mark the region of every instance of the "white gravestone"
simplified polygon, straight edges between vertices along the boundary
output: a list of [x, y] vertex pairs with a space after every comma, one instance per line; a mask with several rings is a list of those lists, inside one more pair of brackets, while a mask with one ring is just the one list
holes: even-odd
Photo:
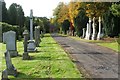
[[93, 29], [92, 40], [95, 40], [96, 35], [95, 31], [96, 33], [95, 26], [95, 16], [93, 19], [93, 24], [92, 25]]
[[102, 38], [101, 29], [101, 17], [99, 17], [99, 31], [97, 36], [97, 40], [100, 40]]
[[82, 38], [85, 38], [85, 28], [83, 28], [83, 33]]
[[91, 18], [89, 18], [89, 23], [88, 34], [88, 40], [92, 39], [91, 38]]
[[11, 57], [19, 56], [18, 55], [16, 44], [16, 32], [12, 31], [9, 31], [5, 33], [4, 36], [4, 41], [6, 44], [6, 50], [8, 50], [10, 54]]
[[33, 39], [33, 11], [31, 9], [30, 14], [30, 38], [28, 46], [28, 50], [29, 52], [33, 52], [36, 51], [35, 41]]
[[88, 33], [89, 35], [88, 30], [89, 24], [87, 22], [87, 26], [85, 38], [86, 39], [88, 40], [89, 38]]

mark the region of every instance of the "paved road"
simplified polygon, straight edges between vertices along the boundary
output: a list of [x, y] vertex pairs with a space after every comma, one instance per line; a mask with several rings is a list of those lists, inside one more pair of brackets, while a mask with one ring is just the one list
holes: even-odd
[[118, 78], [118, 56], [117, 52], [115, 52], [107, 48], [95, 45], [95, 44], [84, 42], [72, 39], [73, 38], [67, 37], [63, 37], [57, 34], [51, 34], [54, 39], [63, 47], [65, 51], [67, 51], [77, 64], [79, 69], [83, 71], [84, 72], [86, 72], [90, 75], [86, 75], [87, 78], [93, 77], [91, 78]]

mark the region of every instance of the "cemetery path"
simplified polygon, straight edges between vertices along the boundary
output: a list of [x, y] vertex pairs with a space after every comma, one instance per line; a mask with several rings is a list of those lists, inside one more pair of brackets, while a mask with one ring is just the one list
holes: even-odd
[[57, 41], [57, 43], [61, 45], [63, 48], [68, 54], [72, 59], [73, 62], [76, 63], [76, 64], [78, 68], [83, 74], [85, 77], [90, 78], [101, 78], [106, 80], [105, 78], [109, 78], [108, 80], [110, 80], [110, 78], [114, 78], [118, 78], [118, 53], [113, 51], [113, 50], [103, 47], [99, 46], [95, 44], [84, 42], [72, 39], [73, 38], [61, 36], [57, 34], [51, 34], [53, 38]]

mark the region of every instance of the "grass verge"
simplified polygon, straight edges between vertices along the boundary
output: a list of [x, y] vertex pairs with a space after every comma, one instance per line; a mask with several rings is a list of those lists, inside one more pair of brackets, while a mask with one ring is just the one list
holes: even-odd
[[[73, 36], [69, 36], [70, 38], [74, 38], [73, 39], [82, 41], [90, 43], [94, 43], [98, 45], [106, 47], [111, 49], [117, 52], [120, 52], [120, 46], [116, 40], [108, 42], [107, 42], [103, 40], [88, 40], [82, 39], [79, 37]], [[67, 36], [68, 35], [59, 34], [63, 36]]]

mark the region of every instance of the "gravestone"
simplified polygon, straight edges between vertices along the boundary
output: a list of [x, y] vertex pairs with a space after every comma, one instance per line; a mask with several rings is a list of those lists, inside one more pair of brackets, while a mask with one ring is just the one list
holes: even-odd
[[98, 22], [99, 20], [99, 31], [97, 36], [97, 40], [100, 40], [102, 38], [101, 31], [101, 18], [100, 16]]
[[16, 69], [12, 63], [10, 56], [9, 51], [7, 51], [3, 54], [5, 54], [6, 68], [6, 70], [8, 75], [12, 75], [16, 77], [18, 73]]
[[89, 22], [88, 33], [88, 40], [92, 39], [91, 38], [91, 18], [89, 18]]
[[67, 36], [69, 36], [69, 30], [67, 30]]
[[88, 33], [89, 25], [87, 22], [87, 26], [85, 38], [86, 39], [88, 40], [89, 38], [88, 34], [90, 33]]
[[16, 32], [12, 31], [7, 31], [9, 32], [4, 33], [3, 37], [4, 35], [3, 39], [4, 37], [4, 41], [2, 41], [6, 43], [6, 50], [8, 50], [10, 54], [11, 57], [15, 57], [18, 56], [17, 48], [16, 45], [17, 47], [16, 42]]
[[35, 29], [35, 41], [36, 47], [39, 47], [40, 41], [40, 31], [39, 26], [36, 26]]
[[[0, 42], [2, 42], [2, 24], [0, 24]], [[1, 18], [0, 20], [2, 20]], [[1, 11], [0, 10], [0, 12], [1, 12]], [[1, 17], [1, 16], [0, 15], [0, 17]]]
[[83, 33], [82, 38], [85, 38], [85, 28], [83, 28]]
[[7, 70], [4, 70], [2, 73], [2, 80], [9, 80], [8, 77]]
[[30, 38], [28, 46], [28, 49], [26, 49], [30, 52], [32, 52], [36, 51], [35, 41], [33, 39], [33, 11], [31, 9], [30, 14]]
[[27, 50], [27, 46], [28, 42], [27, 43], [28, 39], [28, 31], [26, 29], [23, 33], [24, 37], [24, 44], [23, 42], [24, 46], [24, 51], [23, 56], [23, 60], [29, 60], [30, 59], [30, 55], [29, 57]]
[[[44, 37], [43, 32], [42, 30], [41, 32], [41, 38], [43, 38]], [[64, 32], [61, 33], [64, 34]]]
[[6, 32], [4, 32], [3, 35], [3, 41], [4, 45], [6, 42], [5, 41], [6, 39], [4, 38], [8, 38], [6, 36]]
[[96, 35], [95, 31], [96, 33], [95, 26], [95, 16], [93, 19], [93, 24], [92, 25], [93, 29], [92, 40], [95, 40], [96, 39]]
[[37, 28], [38, 40], [39, 45], [41, 41], [40, 36], [40, 26], [37, 26], [38, 30]]

